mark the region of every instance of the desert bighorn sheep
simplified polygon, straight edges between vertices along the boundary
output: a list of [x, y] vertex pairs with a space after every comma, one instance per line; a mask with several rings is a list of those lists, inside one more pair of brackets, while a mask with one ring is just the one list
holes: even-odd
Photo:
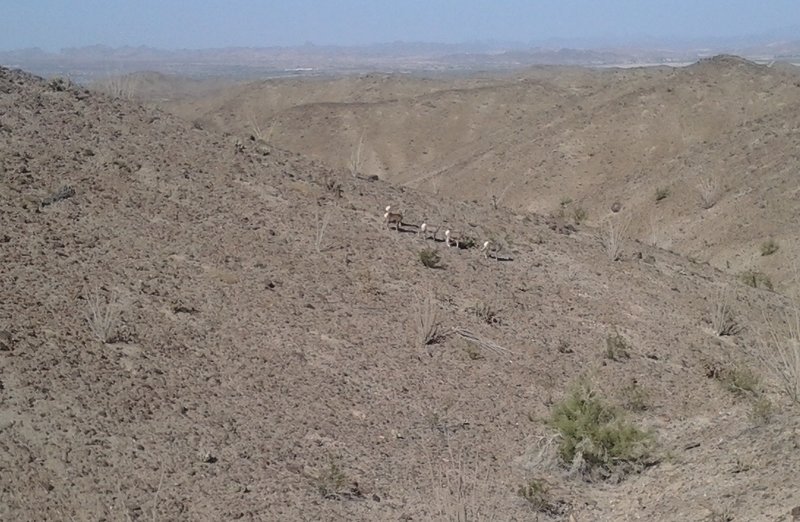
[[459, 233], [448, 229], [445, 232], [445, 242], [448, 247], [452, 246], [450, 242], [453, 242], [457, 248], [460, 248], [460, 244], [463, 236]]
[[441, 227], [438, 225], [435, 226], [430, 224], [426, 221], [421, 224], [419, 228], [418, 234], [422, 236], [424, 240], [425, 239], [433, 239], [434, 241], [438, 241], [438, 233]]
[[386, 207], [384, 217], [384, 223], [389, 225], [395, 224], [395, 230], [399, 231], [399, 229], [402, 224], [402, 219], [403, 217], [401, 213], [395, 213], [391, 212], [391, 207], [390, 205]]
[[492, 240], [486, 240], [480, 250], [484, 255], [484, 257], [488, 259], [489, 255], [493, 253], [496, 260], [499, 260], [498, 255], [502, 249], [501, 245], [496, 242]]

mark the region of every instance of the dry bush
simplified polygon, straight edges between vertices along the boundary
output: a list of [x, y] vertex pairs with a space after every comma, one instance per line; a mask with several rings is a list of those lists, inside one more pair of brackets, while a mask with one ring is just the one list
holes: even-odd
[[756, 372], [745, 366], [738, 364], [722, 370], [719, 374], [718, 380], [730, 392], [740, 396], [751, 395], [758, 395], [761, 390], [761, 378]]
[[604, 354], [605, 358], [615, 361], [620, 361], [630, 359], [631, 346], [623, 336], [614, 328], [613, 333], [609, 333], [606, 339], [606, 349]]
[[649, 408], [650, 400], [650, 395], [646, 388], [642, 387], [634, 378], [630, 384], [624, 387], [619, 391], [622, 398], [621, 405], [624, 409], [633, 412], [641, 412], [645, 411]]
[[103, 343], [108, 343], [112, 341], [117, 334], [122, 311], [122, 305], [117, 294], [113, 291], [107, 296], [103, 296], [98, 288], [93, 293], [87, 297], [87, 302], [86, 321], [92, 333], [96, 339]]
[[651, 215], [649, 218], [649, 232], [648, 243], [655, 247], [669, 250], [672, 245], [672, 241], [668, 235], [663, 230], [663, 226], [662, 222]]
[[97, 81], [92, 84], [93, 89], [104, 93], [114, 98], [118, 98], [128, 100], [132, 100], [136, 95], [140, 81], [138, 77], [132, 74], [118, 74]]
[[492, 482], [488, 479], [489, 471], [478, 464], [469, 465], [463, 455], [454, 453], [448, 445], [447, 458], [437, 459], [432, 456], [429, 457], [430, 478], [431, 486], [421, 493], [421, 503], [428, 511], [421, 520], [431, 520], [451, 522], [472, 522], [497, 520], [498, 504], [502, 496], [495, 491]]
[[796, 403], [800, 403], [800, 303], [795, 301], [792, 307], [776, 320], [764, 312], [762, 324], [754, 329], [758, 334], [758, 350], [757, 355], [769, 372], [780, 384], [784, 392]]
[[711, 323], [714, 333], [718, 336], [731, 336], [740, 333], [740, 327], [734, 318], [731, 306], [731, 299], [729, 290], [722, 290], [714, 301], [711, 317]]
[[473, 305], [467, 308], [467, 311], [471, 313], [485, 323], [491, 326], [503, 325], [502, 319], [499, 317], [500, 312], [484, 302], [476, 301]]
[[770, 239], [761, 244], [760, 249], [762, 256], [768, 256], [773, 254], [779, 250], [779, 245], [774, 239]]
[[769, 290], [773, 290], [774, 286], [770, 278], [764, 273], [758, 270], [752, 269], [741, 272], [738, 276], [739, 280], [743, 283], [753, 288], [765, 288]]
[[362, 156], [364, 137], [363, 131], [359, 140], [352, 153], [349, 165], [349, 169], [353, 177], [357, 177], [361, 169], [363, 164], [363, 160]]
[[718, 178], [711, 176], [701, 178], [697, 185], [697, 190], [699, 194], [701, 202], [701, 207], [704, 209], [711, 209], [719, 200], [721, 193]]
[[563, 506], [561, 502], [554, 500], [550, 486], [543, 479], [531, 479], [517, 489], [517, 495], [527, 502], [528, 506], [535, 512], [548, 514], [552, 516], [556, 516], [560, 514]]
[[423, 347], [437, 343], [442, 337], [439, 332], [438, 311], [438, 306], [432, 293], [428, 292], [425, 296], [418, 296], [415, 306], [414, 315], [417, 337], [417, 345]]
[[611, 218], [602, 223], [597, 232], [596, 236], [607, 256], [609, 260], [616, 261], [621, 259], [623, 242], [627, 235], [629, 221], [623, 221], [619, 223], [615, 223]]
[[332, 499], [336, 500], [348, 496], [347, 488], [351, 482], [343, 470], [341, 465], [338, 460], [329, 456], [327, 466], [311, 477], [315, 487], [321, 496], [326, 499]]
[[425, 267], [430, 268], [442, 268], [441, 264], [441, 258], [436, 249], [431, 248], [420, 250], [418, 254], [420, 261]]
[[314, 243], [315, 250], [319, 255], [324, 249], [325, 231], [330, 221], [331, 211], [327, 210], [321, 218], [318, 211], [315, 212], [315, 217], [316, 229]]
[[509, 190], [513, 186], [513, 182], [511, 182], [503, 189], [499, 196], [493, 193], [491, 197], [493, 209], [497, 210], [500, 204], [505, 196]]

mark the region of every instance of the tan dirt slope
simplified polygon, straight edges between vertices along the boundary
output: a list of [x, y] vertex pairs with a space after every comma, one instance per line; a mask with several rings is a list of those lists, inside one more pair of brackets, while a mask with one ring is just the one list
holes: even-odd
[[[800, 502], [800, 423], [796, 410], [755, 356], [757, 331], [750, 327], [733, 336], [716, 337], [708, 323], [723, 288], [738, 325], [756, 325], [763, 310], [776, 318], [788, 303], [777, 294], [745, 286], [716, 269], [643, 244], [626, 242], [620, 261], [611, 261], [589, 228], [570, 232], [560, 223], [532, 214], [461, 202], [358, 177], [247, 139], [200, 129], [164, 113], [0, 67], [0, 520], [457, 520], [458, 513], [472, 520], [722, 520], [787, 520]], [[659, 443], [650, 466], [620, 482], [586, 482], [550, 458], [554, 431], [543, 419], [581, 375], [592, 381], [598, 394], [614, 404], [641, 400], [629, 418], [654, 432]], [[505, 243], [504, 261], [483, 258], [476, 249], [456, 249], [414, 234], [422, 218], [480, 239], [493, 237]], [[731, 392], [714, 377], [736, 368], [750, 368], [764, 380], [764, 393]], [[530, 479], [547, 481], [549, 513], [539, 513], [516, 492]], [[443, 339], [423, 348], [418, 340], [426, 297], [432, 301]], [[403, 231], [388, 230], [380, 221], [386, 204], [404, 212]], [[629, 357], [607, 358], [606, 339], [616, 332], [627, 341]], [[423, 247], [438, 251], [444, 268], [428, 269], [418, 259]], [[773, 403], [773, 414], [753, 419], [754, 406]]]
[[[406, 76], [341, 78], [307, 83], [275, 81], [257, 83], [194, 100], [166, 104], [167, 109], [219, 129], [251, 134], [255, 120], [269, 142], [339, 168], [349, 167], [358, 144], [362, 143], [360, 170], [393, 182], [465, 200], [491, 201], [493, 196], [512, 209], [546, 213], [557, 212], [561, 201], [569, 199], [587, 211], [589, 223], [597, 224], [607, 217], [612, 203], [621, 202], [632, 216], [631, 236], [704, 261], [732, 273], [754, 270], [765, 272], [782, 292], [798, 289], [792, 266], [800, 253], [796, 223], [800, 217], [800, 171], [798, 123], [800, 116], [800, 78], [795, 67], [786, 64], [758, 65], [733, 56], [718, 56], [687, 67], [596, 70], [575, 68], [540, 68], [500, 75], [465, 78], [438, 79], [435, 91], [428, 80]], [[697, 186], [710, 183], [716, 186], [714, 208], [705, 209]], [[771, 239], [781, 247], [773, 256], [761, 256], [760, 246]], [[668, 196], [656, 202], [658, 191]]]

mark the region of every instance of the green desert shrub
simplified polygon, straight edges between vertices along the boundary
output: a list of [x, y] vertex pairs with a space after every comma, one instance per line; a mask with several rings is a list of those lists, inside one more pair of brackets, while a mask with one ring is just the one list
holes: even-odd
[[767, 275], [760, 271], [751, 269], [741, 272], [739, 276], [740, 281], [745, 284], [754, 288], [765, 288], [772, 291], [774, 289], [772, 281]]
[[625, 418], [621, 410], [607, 403], [595, 394], [587, 382], [582, 379], [572, 386], [564, 400], [554, 405], [548, 420], [549, 424], [558, 431], [561, 437], [558, 452], [563, 462], [587, 473], [589, 477], [609, 478], [614, 475], [620, 476], [654, 462], [652, 452], [655, 444], [653, 434], [639, 428]]
[[435, 249], [424, 249], [419, 252], [419, 258], [421, 262], [425, 267], [430, 268], [440, 268], [441, 257]]
[[761, 244], [760, 248], [762, 256], [768, 256], [773, 254], [779, 250], [779, 246], [777, 242], [772, 239], [770, 239]]
[[617, 361], [625, 360], [630, 358], [630, 346], [624, 337], [615, 330], [606, 337], [606, 344], [605, 357], [610, 360]]

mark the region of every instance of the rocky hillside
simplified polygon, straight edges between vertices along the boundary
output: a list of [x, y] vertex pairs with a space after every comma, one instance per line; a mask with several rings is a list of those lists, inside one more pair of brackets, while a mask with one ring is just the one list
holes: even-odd
[[[396, 183], [465, 200], [496, 201], [513, 209], [547, 214], [560, 212], [561, 202], [572, 201], [568, 212], [583, 209], [589, 222], [596, 225], [609, 216], [612, 203], [623, 204], [631, 217], [628, 235], [706, 262], [734, 274], [756, 271], [765, 273], [777, 289], [788, 292], [799, 289], [793, 275], [800, 236], [793, 224], [800, 214], [796, 120], [800, 117], [800, 78], [795, 67], [784, 64], [762, 66], [731, 56], [720, 56], [683, 68], [610, 69], [546, 68], [483, 77], [423, 79], [404, 76], [347, 78], [301, 84], [281, 81], [263, 82], [221, 91], [201, 99], [166, 104], [167, 109], [219, 129], [259, 134], [271, 143], [341, 168], [349, 168], [357, 156], [358, 169]], [[762, 246], [772, 241], [780, 248], [772, 255], [762, 256]]]
[[[777, 321], [789, 305], [780, 295], [746, 285], [716, 269], [639, 242], [614, 242], [614, 236], [531, 213], [457, 201], [333, 169], [247, 138], [204, 130], [168, 114], [20, 72], [0, 68], [0, 294], [0, 518], [7, 520], [722, 520], [788, 520], [800, 501], [800, 423], [795, 406], [763, 363], [764, 315]], [[583, 438], [568, 463], [555, 414], [580, 380], [592, 386], [584, 404], [608, 403], [596, 422], [617, 418], [618, 412], [651, 435], [635, 444], [635, 432], [613, 421], [606, 431], [624, 443], [594, 463], [591, 438]], [[416, 233], [423, 219], [479, 242], [492, 237], [504, 250], [486, 259], [477, 248], [454, 248]], [[386, 204], [404, 213], [399, 232], [380, 221]], [[616, 218], [633, 215], [626, 205]]]

